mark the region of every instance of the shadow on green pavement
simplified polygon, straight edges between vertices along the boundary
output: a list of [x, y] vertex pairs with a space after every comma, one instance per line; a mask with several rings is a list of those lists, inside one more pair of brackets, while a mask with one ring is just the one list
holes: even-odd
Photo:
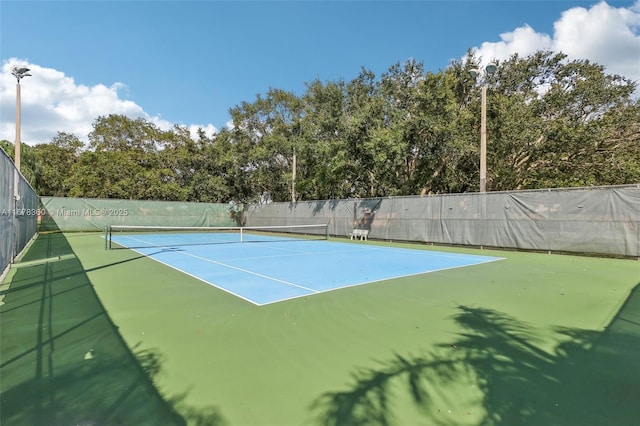
[[160, 372], [163, 359], [157, 351], [137, 351], [128, 347], [102, 305], [85, 271], [62, 233], [40, 234], [18, 264], [14, 265], [6, 280], [8, 284], [0, 287], [0, 341], [1, 345], [0, 372], [0, 425], [181, 425], [185, 424], [220, 425], [227, 423], [215, 409], [204, 412], [190, 409], [183, 404], [185, 394], [167, 400], [153, 385], [153, 377]]
[[[632, 291], [624, 304], [604, 331], [558, 328], [553, 331], [561, 340], [551, 351], [542, 345], [536, 330], [506, 314], [488, 309], [460, 306], [454, 320], [465, 329], [454, 343], [420, 355], [398, 354], [393, 358], [379, 363], [379, 368], [360, 369], [354, 372], [351, 386], [341, 391], [327, 392], [315, 401], [312, 408], [317, 414], [318, 423], [328, 426], [349, 425], [400, 425], [393, 407], [401, 392], [422, 414], [425, 424], [537, 425], [636, 425], [640, 414], [640, 282]], [[470, 412], [448, 413], [434, 402], [448, 399], [441, 393], [460, 383], [467, 383], [472, 377], [478, 388], [477, 397], [485, 413], [478, 415]], [[471, 424], [465, 415], [476, 416]]]

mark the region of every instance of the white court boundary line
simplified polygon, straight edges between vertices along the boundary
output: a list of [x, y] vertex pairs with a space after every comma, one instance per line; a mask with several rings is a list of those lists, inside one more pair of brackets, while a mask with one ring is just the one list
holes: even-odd
[[[147, 249], [156, 249], [164, 251], [170, 251], [252, 275], [282, 284], [298, 288], [310, 292], [310, 294], [296, 295], [264, 303], [259, 303], [251, 299], [205, 279], [158, 259], [151, 254], [146, 254], [134, 248], [126, 248], [142, 255], [200, 281], [257, 306], [262, 306], [333, 291], [390, 280], [404, 278], [412, 276], [479, 265], [506, 259], [501, 257], [466, 254], [460, 253], [432, 252], [424, 249], [424, 254], [435, 257], [444, 258], [472, 258], [472, 263], [446, 267], [390, 277], [376, 279], [369, 281], [350, 284], [323, 290], [317, 290], [276, 278], [214, 260], [184, 252], [180, 250], [171, 249], [168, 245], [157, 245], [144, 240], [128, 236], [120, 236], [152, 246]], [[230, 259], [228, 261], [243, 260], [277, 257], [285, 257], [293, 255], [308, 255], [346, 252], [377, 251], [377, 249], [387, 249], [391, 247], [369, 246], [364, 247], [354, 244], [355, 250], [332, 250], [320, 252], [305, 252], [281, 249], [287, 251], [294, 252], [287, 255], [265, 256], [259, 256]], [[392, 248], [396, 250], [416, 251], [415, 249], [401, 248]]]
[[[169, 251], [198, 259], [207, 262], [238, 271], [283, 284], [295, 287], [315, 293], [319, 293], [320, 291], [302, 286], [297, 284], [293, 283], [273, 277], [262, 274], [242, 268], [227, 264], [226, 263], [203, 257], [177, 250], [167, 250]], [[157, 261], [168, 266], [172, 266], [166, 263], [161, 261], [154, 258]], [[146, 242], [142, 240], [133, 239], [137, 241]], [[182, 271], [180, 268], [175, 267], [173, 268]], [[135, 250], [133, 250], [139, 253], [144, 255], [145, 254]]]

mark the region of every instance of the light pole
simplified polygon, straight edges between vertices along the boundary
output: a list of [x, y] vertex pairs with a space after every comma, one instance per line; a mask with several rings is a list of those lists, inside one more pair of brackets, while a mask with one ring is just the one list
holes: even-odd
[[[487, 87], [486, 78], [482, 85], [481, 94], [481, 121], [480, 144], [480, 192], [482, 193], [486, 192], [486, 174], [487, 170], [486, 165], [487, 145], [486, 136], [486, 109]], [[497, 65], [491, 63], [486, 66], [485, 70], [487, 75], [492, 75], [497, 69]], [[470, 74], [476, 79], [482, 73], [477, 69], [471, 69]]]
[[18, 171], [20, 171], [21, 163], [20, 139], [21, 133], [21, 101], [20, 80], [25, 77], [32, 75], [29, 73], [30, 69], [23, 67], [19, 68], [15, 66], [12, 69], [12, 74], [16, 77], [17, 81], [16, 92], [16, 125], [15, 148], [14, 159], [15, 165]]

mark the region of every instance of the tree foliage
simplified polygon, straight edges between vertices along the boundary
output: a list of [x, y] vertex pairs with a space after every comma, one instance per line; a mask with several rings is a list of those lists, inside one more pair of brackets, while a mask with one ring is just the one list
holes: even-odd
[[[471, 54], [436, 73], [426, 72], [422, 63], [412, 60], [395, 64], [379, 77], [365, 68], [351, 81], [310, 81], [301, 95], [274, 88], [229, 110], [233, 124], [209, 138], [201, 129], [194, 138], [184, 126], [163, 130], [143, 118], [133, 119], [115, 114], [96, 118], [87, 147], [73, 134], [60, 132], [50, 143], [23, 147], [22, 161], [23, 173], [41, 195], [220, 202], [258, 202], [470, 192], [479, 188], [480, 89], [487, 85], [488, 190], [508, 190], [640, 183], [640, 106], [634, 94], [637, 84], [619, 75], [609, 75], [602, 66], [583, 60], [568, 60], [564, 54], [541, 51], [526, 57], [514, 56], [497, 64], [497, 73], [474, 80], [468, 71], [479, 66], [480, 60]], [[4, 140], [1, 146], [12, 155], [13, 146]]]

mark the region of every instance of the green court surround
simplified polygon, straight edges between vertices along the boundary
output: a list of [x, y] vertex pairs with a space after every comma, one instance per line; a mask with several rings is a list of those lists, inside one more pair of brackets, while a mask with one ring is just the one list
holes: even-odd
[[[13, 266], [0, 290], [0, 388], [1, 392], [0, 423], [13, 425], [94, 423], [99, 424], [315, 425], [411, 425], [418, 424], [505, 425], [525, 424], [564, 425], [633, 424], [640, 416], [640, 272], [639, 261], [516, 252], [433, 247], [438, 250], [501, 256], [503, 261], [370, 284], [261, 307], [257, 307], [128, 250], [105, 251], [101, 233], [41, 234], [19, 262]], [[428, 250], [431, 246], [398, 244]]]

